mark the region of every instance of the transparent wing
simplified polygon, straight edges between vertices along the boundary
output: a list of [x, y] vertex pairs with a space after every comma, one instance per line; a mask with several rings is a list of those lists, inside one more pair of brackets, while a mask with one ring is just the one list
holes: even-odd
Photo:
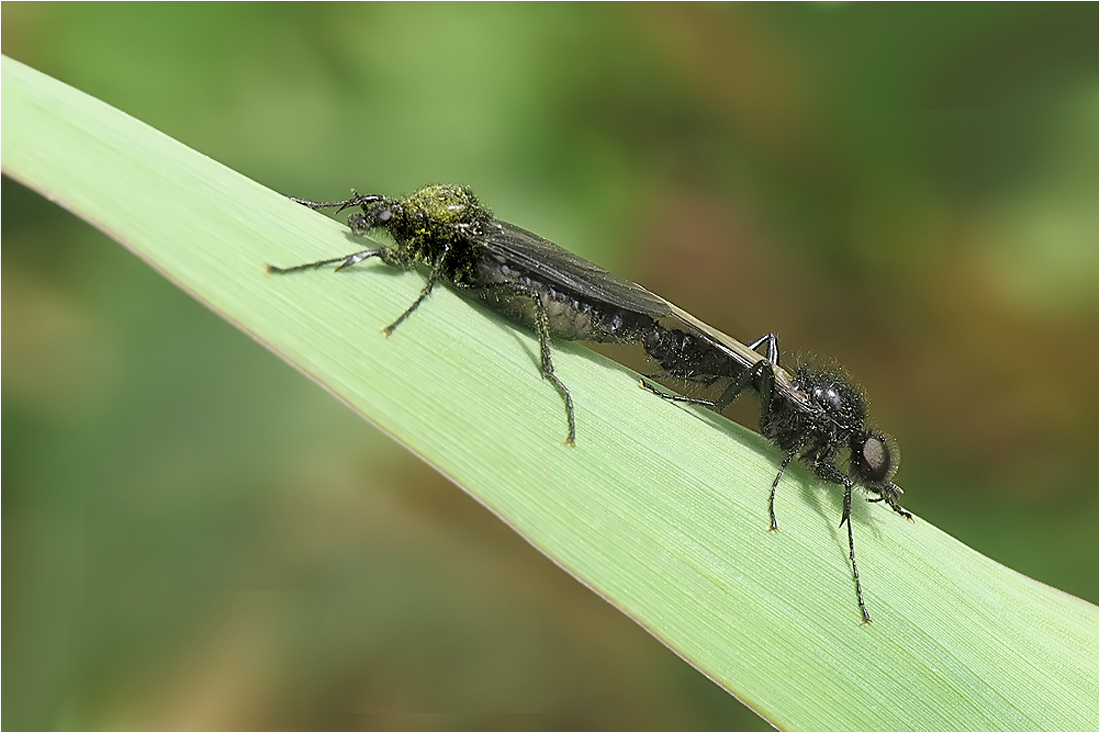
[[[528, 271], [549, 283], [555, 284], [579, 295], [657, 318], [667, 327], [684, 329], [705, 340], [742, 367], [748, 368], [765, 359], [762, 355], [730, 336], [714, 328], [637, 284], [608, 271], [556, 244], [522, 228], [500, 220], [495, 220], [482, 229], [476, 240], [491, 251], [519, 269]], [[778, 386], [785, 391], [793, 392], [790, 375], [783, 368], [773, 365]]]

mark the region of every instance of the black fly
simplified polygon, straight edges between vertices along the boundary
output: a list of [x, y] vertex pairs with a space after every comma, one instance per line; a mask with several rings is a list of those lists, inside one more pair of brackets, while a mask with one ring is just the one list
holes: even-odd
[[354, 234], [362, 235], [373, 229], [384, 229], [392, 235], [395, 245], [287, 268], [267, 266], [269, 273], [284, 274], [339, 263], [338, 271], [375, 256], [392, 266], [410, 268], [421, 263], [431, 268], [421, 295], [383, 332], [389, 335], [422, 303], [439, 280], [446, 280], [511, 320], [534, 330], [539, 337], [542, 375], [554, 385], [565, 400], [568, 422], [567, 444], [575, 443], [575, 419], [571, 393], [554, 372], [551, 351], [551, 338], [612, 343], [637, 343], [654, 328], [656, 318], [672, 316], [672, 306], [635, 283], [617, 276], [524, 229], [494, 218], [468, 187], [453, 185], [429, 185], [402, 199], [355, 193], [345, 202], [294, 201], [314, 209], [359, 207], [347, 222]]
[[[683, 381], [710, 384], [717, 382], [725, 386], [718, 399], [708, 400], [665, 393], [642, 379], [642, 387], [670, 401], [704, 405], [721, 412], [748, 388], [755, 390], [760, 400], [760, 432], [786, 453], [772, 484], [769, 502], [769, 530], [778, 531], [774, 506], [777, 487], [787, 467], [797, 455], [819, 479], [844, 486], [841, 527], [847, 525], [850, 561], [863, 623], [871, 620], [865, 604], [855, 553], [851, 514], [852, 491], [855, 484], [876, 495], [870, 502], [884, 502], [895, 512], [912, 522], [912, 515], [897, 503], [903, 490], [891, 481], [899, 462], [899, 450], [891, 437], [868, 428], [865, 398], [849, 377], [837, 368], [800, 367], [793, 377], [779, 367], [779, 353], [776, 335], [768, 334], [748, 346], [756, 358], [744, 359], [745, 345], [693, 319], [696, 328], [686, 331], [675, 328], [654, 330], [650, 335], [647, 351], [663, 368], [666, 375]], [[847, 472], [836, 465], [843, 451], [848, 452]], [[763, 359], [755, 350], [765, 347]]]
[[[552, 338], [613, 343], [639, 343], [667, 377], [691, 383], [718, 384], [723, 390], [714, 401], [668, 394], [642, 380], [642, 386], [665, 399], [703, 405], [722, 411], [746, 390], [756, 391], [761, 403], [760, 432], [786, 453], [772, 486], [769, 504], [770, 529], [777, 530], [773, 503], [779, 482], [790, 462], [797, 456], [821, 479], [845, 487], [841, 527], [847, 523], [851, 565], [863, 622], [869, 621], [855, 556], [851, 517], [852, 488], [858, 484], [907, 520], [913, 517], [897, 503], [902, 490], [891, 481], [898, 464], [898, 450], [890, 438], [867, 427], [866, 401], [854, 383], [837, 369], [799, 368], [793, 376], [780, 367], [777, 338], [770, 333], [748, 346], [714, 329], [638, 285], [613, 274], [524, 229], [494, 218], [466, 186], [431, 184], [402, 199], [355, 193], [345, 202], [294, 201], [314, 209], [360, 209], [349, 217], [348, 225], [356, 236], [377, 228], [388, 231], [396, 244], [287, 268], [267, 266], [268, 273], [285, 274], [339, 263], [338, 271], [376, 256], [389, 265], [407, 269], [423, 263], [430, 269], [426, 283], [417, 299], [383, 331], [388, 335], [422, 303], [439, 280], [446, 280], [511, 320], [534, 330], [539, 337], [542, 375], [554, 385], [565, 401], [569, 429], [566, 443], [575, 442], [575, 420], [571, 393], [554, 372], [550, 346]], [[848, 454], [844, 469], [837, 466], [845, 450]]]

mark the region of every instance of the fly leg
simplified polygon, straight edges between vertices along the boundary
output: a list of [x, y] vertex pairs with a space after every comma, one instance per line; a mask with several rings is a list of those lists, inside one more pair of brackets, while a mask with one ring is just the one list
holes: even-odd
[[388, 338], [399, 324], [403, 322], [430, 294], [435, 284], [441, 278], [441, 266], [437, 265], [429, 274], [427, 281], [421, 292], [414, 302], [392, 323], [381, 330]]
[[286, 268], [281, 268], [271, 265], [265, 265], [266, 271], [270, 274], [284, 274], [316, 269], [339, 262], [343, 263], [335, 270], [339, 271], [369, 258], [383, 255], [383, 249], [372, 249], [361, 251], [345, 256], [317, 261]]
[[[703, 399], [668, 393], [659, 389], [644, 378], [640, 380], [640, 387], [664, 399], [674, 402], [703, 405], [720, 412], [730, 405], [745, 388], [755, 383], [758, 379], [756, 373], [757, 369], [763, 362], [759, 362], [753, 368], [744, 370], [729, 385], [716, 400]], [[694, 381], [703, 382], [708, 384], [716, 380], [709, 375], [697, 375]]]
[[668, 401], [689, 404], [697, 404], [713, 408], [716, 406], [716, 402], [709, 400], [681, 395], [665, 392], [648, 381], [646, 377], [639, 380], [640, 387]]
[[796, 453], [792, 451], [786, 455], [781, 463], [779, 470], [772, 484], [769, 501], [769, 516], [770, 520], [768, 530], [777, 532], [778, 528], [774, 506], [777, 488], [781, 478]]
[[843, 483], [845, 488], [842, 520], [839, 526], [847, 525], [849, 545], [849, 557], [857, 594], [857, 598], [861, 613], [861, 623], [866, 624], [872, 621], [866, 607], [854, 549], [854, 538], [851, 519], [852, 489], [852, 482], [845, 477]]
[[570, 392], [563, 382], [558, 378], [554, 372], [551, 353], [549, 319], [543, 299], [536, 294], [534, 299], [536, 306], [536, 328], [540, 343], [541, 365], [542, 376], [553, 384], [562, 395], [566, 404], [568, 424], [568, 434], [565, 440], [566, 444], [575, 445], [575, 418], [573, 402]]
[[[281, 268], [271, 265], [264, 266], [268, 274], [285, 274], [320, 268], [330, 264], [341, 263], [334, 271], [338, 272], [371, 257], [380, 257], [385, 261], [393, 252], [385, 248], [379, 248], [360, 251], [346, 256], [307, 263], [287, 268]], [[383, 333], [388, 337], [430, 294], [436, 282], [443, 276], [441, 264], [437, 264], [429, 274], [426, 284], [417, 298], [394, 322], [382, 329]], [[445, 250], [441, 259], [447, 255]]]
[[360, 194], [354, 189], [352, 189], [352, 196], [349, 200], [334, 202], [316, 202], [291, 196], [286, 197], [292, 201], [314, 210], [319, 210], [327, 208], [336, 208], [338, 213], [348, 208], [355, 206], [361, 206], [368, 203], [384, 200], [386, 197], [372, 194], [364, 195]]
[[564, 443], [574, 446], [576, 429], [573, 399], [568, 387], [555, 375], [552, 358], [550, 321], [546, 305], [539, 290], [519, 282], [503, 282], [477, 288], [477, 296], [486, 301], [500, 303], [516, 297], [530, 299], [534, 308], [534, 321], [532, 325], [539, 339], [540, 353], [540, 367], [543, 378], [551, 382], [563, 397], [567, 411], [568, 433]]
[[[760, 404], [760, 415], [759, 422], [762, 432], [769, 419], [775, 388], [775, 377], [774, 366], [778, 364], [778, 354], [777, 341], [774, 334], [767, 334], [750, 345], [754, 351], [762, 344], [767, 342], [767, 358], [758, 362], [746, 373], [745, 377], [758, 393]], [[783, 475], [796, 454], [797, 450], [789, 450], [782, 460], [776, 476], [772, 483], [769, 498], [769, 531], [779, 531], [775, 513], [775, 500], [778, 486]], [[726, 399], [725, 393], [722, 399]]]
[[842, 485], [844, 489], [842, 518], [838, 528], [847, 525], [847, 530], [849, 546], [849, 558], [856, 590], [858, 603], [861, 611], [861, 623], [865, 624], [872, 621], [866, 606], [854, 547], [854, 535], [851, 518], [853, 487], [852, 480], [835, 466], [832, 457], [828, 454], [816, 453], [811, 455], [812, 460], [810, 466], [811, 470], [821, 479], [830, 483]]
[[896, 513], [911, 522], [914, 522], [912, 514], [901, 507], [897, 500], [897, 495], [903, 493], [902, 489], [894, 484], [889, 484], [878, 498], [868, 499], [867, 501], [871, 503], [884, 502]]
[[746, 387], [751, 386], [759, 393], [761, 401], [761, 424], [766, 419], [770, 405], [775, 379], [773, 367], [779, 364], [779, 355], [776, 335], [770, 332], [748, 345], [751, 350], [757, 351], [762, 344], [767, 344], [766, 355], [764, 359], [755, 363], [752, 367], [746, 370], [726, 388], [714, 404], [716, 410], [721, 411], [728, 407]]
[[[434, 286], [441, 278], [445, 278], [444, 269], [451, 249], [449, 245], [443, 247], [435, 262], [424, 286], [421, 292], [413, 303], [392, 323], [381, 330], [388, 338], [396, 328], [400, 324], [413, 313], [430, 294]], [[398, 247], [381, 250], [382, 259], [389, 264], [402, 268], [412, 267], [414, 263]]]
[[[775, 376], [774, 367], [779, 365], [779, 354], [776, 334], [770, 332], [749, 345], [755, 351], [762, 345], [767, 344], [765, 359], [757, 363], [748, 373], [752, 385], [758, 393], [761, 407], [759, 423], [762, 429], [769, 419], [775, 390]], [[778, 485], [787, 468], [797, 454], [797, 450], [789, 450], [782, 460], [776, 476], [772, 483], [769, 498], [769, 531], [778, 532], [778, 527], [775, 511], [775, 501]]]

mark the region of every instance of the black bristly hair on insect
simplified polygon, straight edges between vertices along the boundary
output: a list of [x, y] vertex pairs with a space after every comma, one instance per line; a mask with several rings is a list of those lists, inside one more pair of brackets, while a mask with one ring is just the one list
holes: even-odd
[[[710, 384], [723, 380], [726, 385], [718, 399], [710, 400], [665, 393], [642, 379], [642, 387], [670, 401], [704, 405], [721, 412], [748, 388], [756, 391], [760, 402], [760, 433], [786, 453], [772, 483], [769, 501], [769, 530], [778, 531], [774, 505], [777, 487], [789, 463], [797, 456], [818, 478], [844, 487], [841, 527], [847, 526], [850, 562], [863, 624], [871, 621], [864, 598], [855, 552], [851, 513], [853, 487], [858, 485], [876, 496], [869, 502], [884, 502], [896, 513], [912, 522], [912, 515], [897, 503], [903, 490], [891, 481], [901, 459], [894, 440], [867, 427], [866, 401], [861, 391], [843, 371], [834, 367], [800, 366], [793, 378], [780, 380], [779, 352], [776, 334], [767, 334], [748, 346], [753, 351], [766, 346], [765, 357], [748, 367], [727, 355], [719, 333], [701, 341], [691, 334], [650, 335], [654, 339], [675, 343], [680, 348], [661, 352], [665, 359], [658, 362], [669, 376], [692, 382]], [[841, 470], [836, 463], [843, 452], [848, 451], [848, 471]]]
[[[336, 264], [337, 272], [374, 257], [403, 270], [424, 264], [429, 270], [426, 283], [413, 303], [382, 331], [388, 336], [424, 302], [437, 282], [444, 280], [508, 319], [535, 332], [539, 341], [541, 375], [553, 384], [565, 402], [568, 424], [567, 444], [574, 444], [576, 428], [572, 394], [553, 369], [551, 339], [640, 344], [668, 378], [723, 389], [716, 400], [708, 400], [669, 394], [642, 380], [641, 386], [665, 399], [707, 406], [721, 412], [748, 389], [760, 396], [760, 432], [785, 453], [771, 488], [769, 503], [770, 530], [778, 530], [774, 508], [776, 489], [789, 463], [797, 456], [820, 479], [844, 487], [842, 526], [847, 524], [850, 562], [863, 623], [870, 622], [855, 555], [851, 517], [852, 487], [860, 486], [909, 521], [913, 517], [897, 503], [902, 490], [891, 481], [900, 457], [892, 439], [867, 427], [866, 401], [854, 382], [837, 368], [800, 367], [793, 376], [780, 367], [777, 338], [771, 333], [746, 346], [634, 283], [620, 277], [524, 229], [495, 218], [464, 185], [428, 185], [401, 199], [355, 192], [345, 201], [315, 202], [292, 197], [293, 201], [315, 210], [356, 208], [347, 221], [354, 235], [361, 236], [376, 228], [391, 234], [394, 244], [285, 268], [266, 266], [271, 274], [295, 273]], [[843, 470], [837, 465], [846, 450], [849, 458]]]

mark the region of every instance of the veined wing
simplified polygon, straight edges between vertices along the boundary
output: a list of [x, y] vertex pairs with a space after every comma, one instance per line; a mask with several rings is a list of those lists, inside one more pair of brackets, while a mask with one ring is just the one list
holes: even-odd
[[674, 306], [639, 285], [608, 271], [553, 243], [526, 230], [503, 221], [495, 220], [483, 228], [475, 240], [523, 271], [528, 271], [550, 284], [559, 286], [579, 296], [658, 318], [672, 316]]
[[[689, 313], [670, 303], [668, 305], [672, 311], [671, 315], [680, 323], [686, 326], [697, 335], [702, 337], [744, 368], [751, 368], [759, 362], [764, 361], [765, 357], [745, 344], [703, 322]], [[772, 367], [779, 387], [789, 392], [798, 392], [792, 388], [790, 373], [778, 365], [773, 363]]]
[[[708, 342], [742, 367], [749, 368], [764, 360], [763, 356], [739, 341], [703, 322], [685, 311], [637, 284], [608, 271], [556, 244], [522, 228], [504, 221], [495, 220], [482, 229], [477, 241], [516, 266], [582, 296], [664, 320], [669, 319]], [[778, 386], [786, 391], [797, 393], [792, 387], [790, 375], [779, 366], [773, 365]]]

